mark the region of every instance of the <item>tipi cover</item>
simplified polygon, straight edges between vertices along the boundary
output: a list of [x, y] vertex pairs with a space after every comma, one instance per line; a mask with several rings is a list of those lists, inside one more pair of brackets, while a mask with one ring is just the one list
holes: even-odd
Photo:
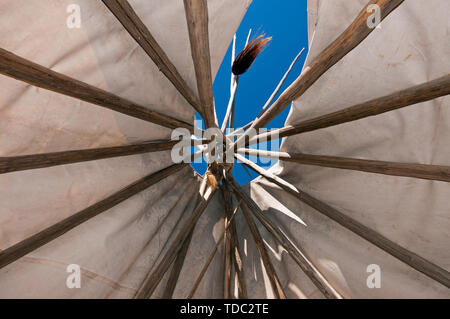
[[[194, 114], [199, 110], [208, 128], [216, 125], [211, 85], [233, 36], [252, 1], [216, 0], [153, 1], [137, 0], [48, 0], [44, 1], [8, 0], [0, 1], [0, 255], [0, 298], [450, 298], [450, 184], [450, 117], [449, 104], [450, 82], [449, 1], [353, 0], [308, 0], [309, 52], [302, 74], [250, 126], [261, 129], [283, 109], [291, 107], [285, 126], [274, 132], [284, 139], [279, 153], [251, 149], [252, 139], [231, 154], [262, 176], [241, 188], [231, 176], [230, 164], [212, 163], [204, 177], [199, 175], [186, 163], [174, 163], [172, 131], [178, 127], [193, 131]], [[280, 162], [267, 171], [242, 158], [245, 154], [278, 158]]]

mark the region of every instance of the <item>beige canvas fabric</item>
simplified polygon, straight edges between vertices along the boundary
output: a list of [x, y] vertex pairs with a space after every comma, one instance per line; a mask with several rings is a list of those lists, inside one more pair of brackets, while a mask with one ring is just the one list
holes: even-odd
[[[192, 199], [200, 182], [190, 168], [182, 171], [87, 222], [41, 248], [0, 270], [0, 297], [43, 298], [130, 298], [155, 266], [192, 210]], [[82, 11], [82, 29], [67, 29], [66, 24], [68, 1], [29, 2], [15, 0], [0, 4], [0, 46], [21, 56], [164, 113], [191, 122], [194, 112], [100, 1], [79, 0]], [[286, 124], [334, 111], [442, 76], [450, 70], [447, 13], [450, 7], [447, 0], [406, 1], [381, 24], [365, 41], [330, 70], [293, 104]], [[280, 163], [270, 169], [284, 179], [381, 233], [393, 241], [448, 270], [450, 266], [450, 213], [449, 208], [450, 188], [446, 183], [292, 164]], [[294, 244], [301, 246], [324, 275], [343, 296], [349, 298], [450, 298], [449, 290], [340, 226], [259, 177], [245, 188], [268, 217], [279, 225]], [[0, 156], [6, 156], [115, 145], [170, 137], [170, 130], [0, 76]], [[94, 203], [133, 181], [169, 165], [170, 152], [160, 152], [0, 175], [0, 249], [4, 249], [42, 229]], [[374, 117], [284, 139], [282, 151], [354, 157], [402, 162], [449, 165], [450, 116], [447, 97]], [[196, 85], [182, 1], [129, 1], [194, 91]], [[306, 65], [347, 27], [365, 4], [366, 0], [308, 0], [310, 48]], [[186, 296], [223, 229], [222, 197], [219, 191], [198, 223], [174, 295], [178, 299]], [[215, 73], [250, 1], [212, 0], [208, 2], [212, 68]], [[258, 225], [288, 298], [324, 298], [320, 292], [264, 228]], [[243, 215], [237, 214], [236, 218], [249, 298], [273, 298], [273, 293]], [[220, 248], [197, 291], [196, 298], [221, 298], [223, 293], [223, 252]], [[68, 264], [78, 264], [83, 268], [81, 289], [67, 289]], [[370, 289], [367, 285], [367, 265], [378, 264], [381, 270], [381, 288]], [[166, 274], [153, 297], [160, 297], [167, 278]]]

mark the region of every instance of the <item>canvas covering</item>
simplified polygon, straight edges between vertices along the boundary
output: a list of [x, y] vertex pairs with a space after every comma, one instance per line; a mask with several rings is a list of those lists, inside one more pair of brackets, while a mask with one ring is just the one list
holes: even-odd
[[[192, 169], [187, 168], [72, 230], [55, 240], [0, 270], [0, 297], [35, 298], [131, 298], [161, 257], [192, 209], [191, 196], [195, 194], [199, 181]], [[182, 120], [193, 121], [194, 111], [100, 1], [81, 0], [82, 29], [66, 28], [67, 7], [72, 1], [39, 1], [14, 0], [0, 3], [0, 46], [25, 58]], [[406, 1], [383, 22], [365, 41], [331, 69], [294, 103], [286, 123], [291, 124], [437, 78], [450, 71], [450, 44], [448, 39], [450, 3], [446, 0]], [[448, 270], [450, 266], [450, 214], [449, 207], [450, 189], [447, 183], [293, 164], [279, 163], [270, 170], [281, 177], [410, 250]], [[450, 298], [449, 290], [347, 230], [263, 179], [259, 178], [245, 187], [269, 219], [277, 223], [294, 243], [301, 246], [323, 274], [345, 298], [431, 297]], [[0, 75], [0, 156], [8, 156], [118, 145], [170, 137], [170, 130], [65, 96], [34, 87]], [[170, 152], [159, 152], [0, 175], [0, 249], [4, 249], [113, 193], [128, 184], [170, 164]], [[445, 97], [385, 114], [285, 139], [282, 146], [283, 151], [429, 164], [450, 165], [450, 150], [447, 146], [450, 136], [449, 98]], [[182, 1], [155, 1], [133, 0], [131, 4], [194, 91], [196, 83]], [[365, 4], [367, 0], [308, 0], [310, 49], [305, 66], [347, 27]], [[174, 295], [178, 298], [185, 297], [223, 229], [223, 204], [218, 192], [198, 223]], [[209, 0], [209, 27], [212, 69], [215, 74], [250, 1]], [[324, 298], [313, 284], [263, 227], [258, 225], [288, 298]], [[245, 220], [239, 213], [236, 219], [250, 298], [272, 298], [273, 294]], [[196, 298], [221, 298], [223, 293], [223, 252], [220, 248], [197, 291]], [[66, 266], [77, 263], [82, 269], [82, 288], [68, 290]], [[376, 263], [381, 269], [381, 288], [371, 289], [366, 286], [367, 267]], [[167, 274], [153, 296], [159, 297], [167, 279]]]
[[[183, 212], [198, 182], [191, 168], [187, 168], [78, 227], [32, 253], [0, 270], [0, 297], [25, 298], [130, 298], [156, 263], [156, 259], [167, 246], [169, 236], [176, 233], [191, 211]], [[51, 0], [41, 1], [16, 0], [0, 2], [0, 46], [22, 57], [160, 112], [193, 123], [194, 111], [101, 1], [81, 0], [76, 2], [81, 7], [81, 28], [68, 29], [66, 21], [70, 14], [66, 8], [75, 2], [69, 0]], [[111, 146], [170, 138], [171, 130], [69, 97], [32, 86], [0, 75], [0, 156], [9, 156]], [[12, 173], [0, 175], [0, 249], [4, 249], [114, 193], [134, 181], [171, 164], [170, 151], [165, 151]], [[131, 0], [129, 2], [192, 89], [196, 91], [196, 84], [183, 1], [161, 1]], [[208, 0], [209, 20], [209, 32], [213, 77], [217, 71], [233, 36], [251, 1]], [[213, 237], [201, 238], [201, 234], [211, 232], [211, 228], [220, 220], [222, 213], [212, 204], [199, 223], [191, 244], [207, 251], [214, 245]], [[80, 289], [68, 289], [66, 285], [66, 267], [71, 264], [81, 265], [82, 281]], [[199, 296], [220, 297], [220, 289], [199, 289]]]

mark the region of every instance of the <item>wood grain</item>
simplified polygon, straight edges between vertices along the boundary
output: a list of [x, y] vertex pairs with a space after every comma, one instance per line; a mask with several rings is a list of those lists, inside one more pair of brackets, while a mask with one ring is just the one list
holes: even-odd
[[196, 75], [197, 85], [200, 101], [204, 111], [206, 126], [207, 128], [214, 127], [218, 127], [215, 116], [213, 91], [212, 86], [212, 80], [210, 54], [208, 24], [208, 12], [207, 1], [203, 0], [184, 0], [185, 10], [188, 28], [191, 47], [191, 51]]
[[271, 136], [277, 136], [281, 138], [307, 132], [329, 127], [381, 114], [399, 109], [408, 106], [438, 98], [450, 94], [450, 73], [428, 82], [424, 83], [378, 98], [348, 107], [338, 111], [303, 121], [293, 125], [289, 125], [283, 128], [259, 135], [249, 140], [251, 145], [261, 139], [271, 140]]
[[164, 290], [162, 295], [162, 299], [172, 299], [174, 291], [180, 275], [186, 256], [187, 252], [189, 248], [193, 233], [192, 230], [186, 239], [177, 255], [172, 267], [171, 271]]
[[80, 211], [45, 229], [0, 252], [0, 269], [40, 247], [59, 237], [79, 225], [119, 204], [140, 192], [157, 183], [163, 179], [183, 169], [188, 164], [175, 164], [142, 178], [100, 201]]
[[230, 226], [233, 219], [239, 208], [239, 204], [238, 204], [232, 214], [231, 213], [230, 219], [226, 224], [224, 228], [223, 235], [219, 237], [219, 239], [215, 245], [208, 258], [199, 274], [194, 282], [193, 286], [187, 297], [187, 299], [192, 299], [197, 289], [208, 269], [208, 268], [217, 252], [219, 247], [222, 243], [225, 237], [225, 235]]
[[367, 22], [373, 13], [367, 8], [372, 5], [378, 5], [381, 15], [381, 21], [385, 19], [392, 11], [402, 4], [404, 0], [371, 0], [360, 12], [348, 28], [324, 50], [314, 58], [310, 65], [305, 68], [302, 73], [280, 96], [265, 113], [254, 122], [252, 128], [259, 128], [264, 127], [287, 107], [293, 101], [297, 99], [309, 88], [328, 70], [361, 43], [375, 28], [369, 27]]
[[136, 299], [147, 299], [151, 297], [163, 277], [181, 249], [186, 239], [194, 228], [215, 192], [217, 188], [213, 188], [209, 196], [205, 198], [198, 196], [197, 204], [193, 211], [189, 220], [185, 223], [156, 268], [149, 275], [144, 281], [135, 296]]
[[143, 153], [164, 151], [165, 150], [170, 150], [179, 141], [173, 141], [167, 140], [165, 141], [152, 141], [131, 145], [110, 147], [89, 149], [76, 150], [38, 154], [4, 157], [0, 157], [0, 174], [19, 171], [56, 166], [88, 161], [124, 156], [134, 155]]
[[345, 228], [353, 232], [416, 270], [424, 274], [445, 286], [450, 288], [450, 273], [446, 270], [426, 259], [414, 253], [392, 241], [376, 231], [364, 225], [352, 218], [346, 215], [329, 205], [313, 197], [305, 192], [300, 190], [292, 185], [287, 186], [285, 182], [280, 182], [279, 178], [276, 178], [261, 168], [248, 166], [260, 174], [269, 181], [279, 186], [288, 193], [297, 198], [304, 203], [317, 211], [333, 220]]
[[408, 177], [439, 181], [450, 182], [450, 166], [404, 163], [381, 161], [342, 157], [296, 153], [262, 151], [254, 149], [239, 149], [237, 152], [250, 155], [273, 158], [288, 162], [325, 167], [360, 171], [387, 175]]
[[201, 114], [203, 113], [199, 101], [197, 97], [184, 80], [174, 65], [160, 46], [153, 36], [150, 31], [136, 13], [127, 0], [102, 0], [103, 2], [123, 26], [128, 32], [147, 54], [161, 71], [175, 87], [184, 98], [193, 106], [195, 110]]
[[238, 295], [239, 299], [248, 299], [247, 285], [245, 271], [243, 265], [242, 257], [243, 255], [240, 246], [239, 239], [236, 228], [236, 224], [234, 220], [232, 220], [231, 225], [229, 230], [230, 232], [231, 245], [232, 259], [234, 267], [238, 281]]
[[[238, 282], [238, 295], [239, 299], [248, 299], [247, 287], [246, 280], [245, 272], [241, 256], [242, 256], [242, 252], [240, 248], [239, 237], [237, 233], [235, 220], [233, 219], [228, 230], [229, 231], [230, 245], [232, 260], [237, 278]], [[224, 185], [223, 189], [227, 192], [230, 197], [230, 202], [232, 199], [230, 190]]]
[[[249, 195], [242, 191], [237, 183], [232, 178], [231, 185], [234, 191], [238, 193], [257, 218], [272, 236], [285, 248], [288, 253], [310, 279], [315, 286], [319, 289], [326, 298], [331, 299], [341, 299], [343, 298], [320, 272], [311, 261], [301, 247], [293, 245], [283, 232], [282, 232], [267, 218], [264, 215], [257, 204], [253, 201]], [[243, 161], [244, 165], [249, 165], [249, 163]], [[244, 159], [238, 158], [242, 161]], [[249, 166], [250, 168], [254, 168]]]
[[[255, 243], [262, 260], [264, 267], [268, 277], [271, 284], [272, 290], [274, 294], [277, 299], [286, 299], [286, 296], [284, 292], [277, 274], [268, 254], [263, 240], [260, 234], [255, 222], [251, 216], [245, 203], [241, 203], [241, 209], [246, 220], [253, 237]], [[236, 195], [239, 199], [240, 194], [236, 192]]]

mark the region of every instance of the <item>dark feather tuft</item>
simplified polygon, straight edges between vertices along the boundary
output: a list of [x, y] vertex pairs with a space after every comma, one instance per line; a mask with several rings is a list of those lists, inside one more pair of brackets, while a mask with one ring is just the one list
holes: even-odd
[[232, 68], [232, 72], [236, 75], [240, 75], [246, 72], [250, 67], [253, 63], [257, 57], [264, 49], [272, 39], [271, 37], [264, 37], [264, 34], [262, 34], [257, 37], [248, 43], [242, 51], [238, 54], [233, 63]]

